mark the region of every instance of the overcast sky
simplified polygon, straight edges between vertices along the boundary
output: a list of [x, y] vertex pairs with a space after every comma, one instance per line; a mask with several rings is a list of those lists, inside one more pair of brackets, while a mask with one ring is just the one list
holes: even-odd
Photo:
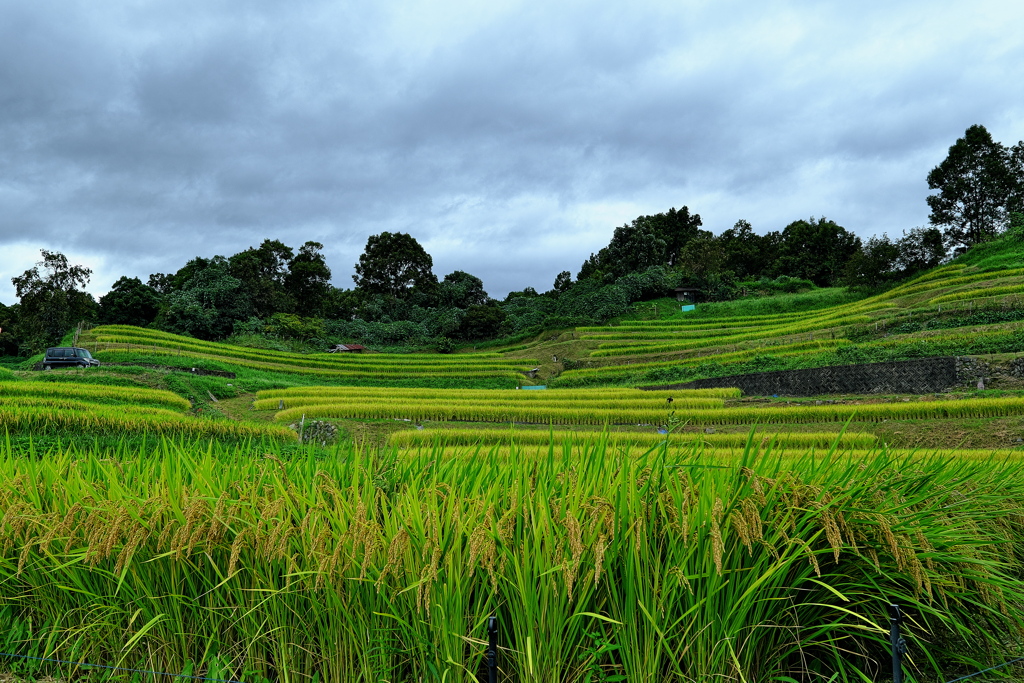
[[861, 236], [902, 231], [928, 222], [926, 175], [970, 124], [981, 123], [1004, 145], [1024, 139], [1024, 39], [1024, 3], [1001, 0], [836, 3], [760, 0], [591, 2], [425, 1], [364, 3], [261, 0], [0, 0], [0, 303], [16, 302], [10, 279], [38, 261], [40, 248], [59, 251], [95, 271], [88, 291], [102, 295], [118, 277], [175, 271], [193, 256], [230, 255], [272, 237], [296, 248], [309, 239], [322, 242], [337, 286], [352, 287], [351, 272], [369, 236], [384, 231], [412, 233], [433, 257], [437, 276], [461, 269], [481, 277], [493, 297], [528, 286], [548, 290], [559, 270], [573, 271], [631, 218], [687, 205], [716, 234], [745, 218], [761, 233], [801, 218], [824, 215]]

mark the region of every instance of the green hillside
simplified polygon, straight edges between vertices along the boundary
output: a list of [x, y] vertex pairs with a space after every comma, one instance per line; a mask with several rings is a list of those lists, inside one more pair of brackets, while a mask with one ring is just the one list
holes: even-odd
[[852, 300], [846, 290], [814, 290], [806, 293], [699, 305], [695, 311], [646, 320], [623, 320], [610, 326], [574, 328], [554, 340], [509, 353], [559, 359], [545, 367], [553, 386], [634, 385], [682, 382], [697, 378], [762, 371], [915, 358], [940, 355], [1014, 354], [1024, 349], [1024, 246], [1005, 238], [880, 294]]

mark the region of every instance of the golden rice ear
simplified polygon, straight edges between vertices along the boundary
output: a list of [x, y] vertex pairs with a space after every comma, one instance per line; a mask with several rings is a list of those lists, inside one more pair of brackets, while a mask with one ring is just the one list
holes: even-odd
[[762, 542], [764, 539], [762, 513], [758, 507], [758, 503], [763, 506], [765, 504], [762, 499], [756, 503], [748, 497], [743, 499], [741, 505], [745, 519], [751, 538], [752, 542]]
[[730, 528], [736, 532], [743, 546], [747, 548], [748, 555], [753, 553], [752, 537], [753, 535], [749, 528], [744, 513], [740, 508], [732, 512], [729, 517], [730, 523]]
[[718, 575], [722, 576], [724, 550], [724, 546], [722, 524], [724, 512], [724, 506], [721, 498], [716, 498], [713, 505], [711, 524], [712, 547], [711, 550], [713, 559]]
[[[435, 529], [436, 535], [432, 538], [427, 537], [421, 560], [423, 564], [416, 596], [417, 609], [422, 610], [429, 608], [430, 604], [430, 591], [438, 576], [443, 553], [439, 529]], [[430, 557], [429, 561], [425, 561], [428, 550]]]
[[562, 521], [567, 535], [567, 549], [570, 556], [564, 560], [563, 570], [568, 599], [572, 600], [574, 587], [581, 562], [584, 549], [582, 541], [582, 525], [572, 512], [569, 510]]
[[410, 538], [408, 533], [403, 526], [398, 531], [389, 545], [387, 557], [387, 561], [378, 578], [375, 584], [379, 592], [388, 574], [394, 572], [396, 568], [404, 562], [404, 559], [410, 548]]
[[227, 577], [232, 577], [238, 569], [238, 562], [243, 548], [246, 547], [246, 538], [249, 532], [247, 529], [242, 529], [235, 535], [230, 548], [230, 553], [227, 571]]

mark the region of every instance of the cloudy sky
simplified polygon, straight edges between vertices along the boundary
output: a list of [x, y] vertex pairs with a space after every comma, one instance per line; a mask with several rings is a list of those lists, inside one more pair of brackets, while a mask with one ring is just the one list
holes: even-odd
[[584, 258], [607, 243], [614, 228], [642, 214], [688, 205], [717, 234], [743, 217], [760, 232], [781, 228], [796, 218], [824, 215], [862, 236], [900, 231], [927, 223], [925, 176], [969, 125], [981, 123], [1004, 145], [1024, 139], [1024, 39], [1024, 4], [999, 0], [866, 0], [856, 3], [760, 0], [591, 2], [431, 1], [356, 3], [313, 0], [0, 0], [0, 303], [16, 302], [10, 279], [38, 261], [40, 248], [60, 251], [95, 271], [88, 290], [102, 295], [118, 277], [175, 271], [193, 256], [230, 255], [272, 237], [296, 248], [307, 240], [323, 241], [336, 286], [351, 287], [353, 266], [371, 233], [408, 231], [431, 253], [438, 277], [457, 269], [477, 274], [494, 297], [527, 286], [547, 290], [559, 270], [577, 271]]

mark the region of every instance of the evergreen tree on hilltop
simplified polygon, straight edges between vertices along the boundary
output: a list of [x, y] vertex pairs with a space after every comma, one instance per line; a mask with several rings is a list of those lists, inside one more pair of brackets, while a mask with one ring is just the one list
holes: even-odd
[[352, 276], [358, 290], [368, 294], [389, 295], [399, 299], [407, 298], [415, 289], [430, 288], [438, 282], [432, 271], [432, 258], [410, 234], [384, 232], [369, 237], [364, 251], [355, 267], [356, 274]]
[[1024, 143], [1020, 143], [1011, 151], [995, 140], [983, 125], [973, 125], [949, 149], [947, 157], [927, 174], [928, 188], [939, 192], [926, 197], [931, 211], [929, 218], [932, 225], [944, 228], [944, 236], [949, 244], [967, 247], [989, 240], [1005, 228], [1010, 212], [1019, 208], [1024, 200]]

